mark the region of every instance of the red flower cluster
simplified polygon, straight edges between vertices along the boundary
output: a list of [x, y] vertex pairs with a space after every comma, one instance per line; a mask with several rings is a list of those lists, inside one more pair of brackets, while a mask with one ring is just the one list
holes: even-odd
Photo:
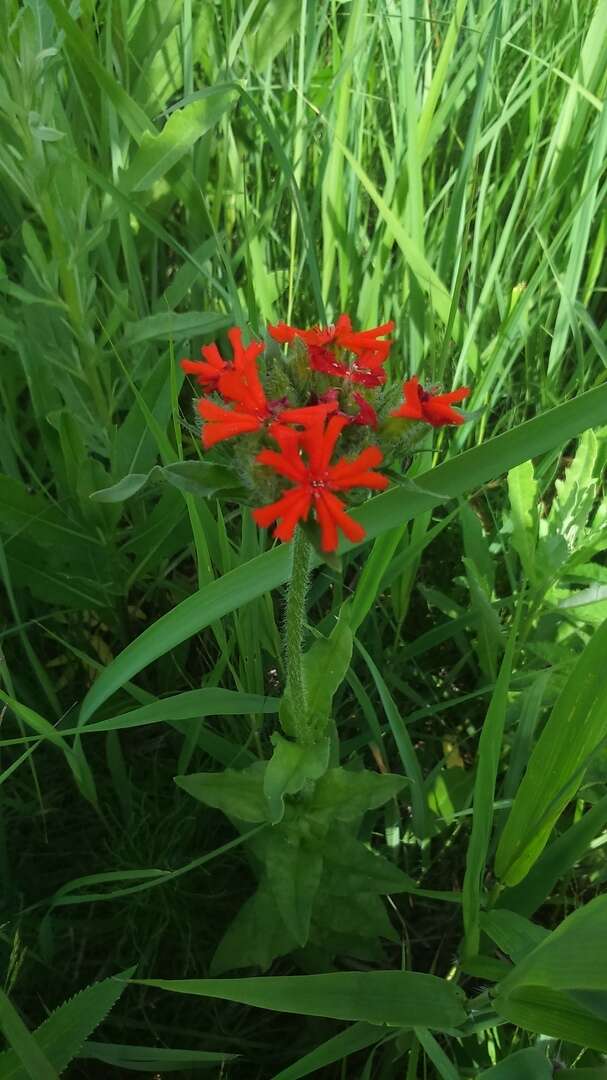
[[378, 447], [367, 447], [352, 461], [341, 457], [334, 465], [330, 464], [337, 440], [348, 421], [347, 417], [333, 415], [329, 418], [317, 414], [312, 422], [306, 424], [303, 433], [279, 425], [270, 431], [281, 451], [265, 450], [257, 455], [257, 460], [294, 484], [274, 503], [253, 511], [254, 520], [264, 528], [278, 520], [274, 535], [282, 540], [290, 540], [299, 521], [306, 521], [312, 507], [321, 530], [321, 547], [324, 552], [335, 551], [338, 541], [339, 528], [351, 542], [360, 542], [365, 536], [364, 528], [345, 513], [345, 504], [333, 493], [356, 488], [386, 489], [389, 482], [387, 478], [372, 470], [381, 463], [383, 456]]
[[[389, 354], [391, 342], [379, 339], [392, 332], [395, 326], [393, 321], [369, 330], [357, 332], [353, 331], [350, 318], [346, 315], [341, 315], [333, 326], [325, 328], [316, 327], [310, 330], [295, 328], [283, 323], [268, 327], [269, 334], [279, 343], [290, 343], [297, 337], [307, 346], [310, 363], [313, 370], [369, 387], [379, 386], [387, 380], [383, 365]], [[344, 356], [345, 351], [351, 353], [352, 357], [348, 362]]]
[[[334, 326], [304, 330], [281, 323], [267, 328], [274, 340], [288, 345], [298, 338], [306, 348], [309, 364], [307, 401], [292, 403], [291, 394], [301, 397], [300, 378], [289, 384], [288, 363], [283, 373], [292, 390], [275, 399], [268, 396], [257, 365], [265, 346], [255, 341], [245, 347], [238, 327], [227, 331], [233, 358], [224, 359], [215, 344], [201, 348], [201, 361], [181, 360], [183, 371], [196, 377], [205, 395], [216, 394], [223, 403], [203, 397], [196, 406], [203, 420], [202, 441], [205, 449], [243, 434], [257, 434], [259, 451], [253, 459], [276, 475], [278, 485], [287, 479], [292, 485], [285, 490], [278, 487], [279, 497], [273, 502], [252, 512], [256, 523], [265, 528], [276, 522], [274, 533], [280, 540], [290, 540], [298, 523], [313, 515], [320, 528], [322, 551], [336, 550], [339, 530], [352, 542], [359, 542], [365, 536], [363, 528], [347, 514], [345, 502], [335, 493], [358, 488], [384, 490], [389, 479], [373, 470], [382, 463], [383, 455], [377, 444], [360, 449], [360, 435], [354, 433], [362, 427], [382, 431], [376, 409], [370, 401], [387, 378], [384, 366], [392, 344], [387, 338], [394, 328], [393, 321], [366, 331], [354, 331], [349, 317], [341, 314]], [[467, 387], [444, 395], [422, 389], [416, 376], [404, 384], [404, 403], [389, 415], [406, 420], [427, 422], [434, 426], [463, 423], [464, 417], [450, 406], [469, 395]], [[346, 455], [331, 463], [339, 439], [345, 440]], [[279, 450], [268, 448], [268, 439], [278, 445]], [[326, 377], [338, 380], [327, 388]], [[363, 394], [355, 389], [355, 383], [365, 389]]]

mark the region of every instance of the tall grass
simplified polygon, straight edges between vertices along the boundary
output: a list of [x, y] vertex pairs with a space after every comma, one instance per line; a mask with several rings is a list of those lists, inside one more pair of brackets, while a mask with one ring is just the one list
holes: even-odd
[[[213, 1067], [227, 1077], [363, 1076], [368, 1077], [549, 1076], [557, 1060], [582, 1077], [604, 1062], [605, 985], [602, 845], [605, 837], [605, 637], [606, 289], [607, 1], [491, 0], [251, 0], [80, 0], [6, 0], [0, 7], [3, 62], [0, 74], [0, 525], [2, 742], [0, 828], [3, 905], [0, 946], [5, 974], [0, 1023], [9, 1047], [0, 1076], [50, 1076], [67, 1066], [60, 1025], [79, 1023], [73, 1075], [94, 1076], [96, 1058], [118, 1076], [131, 1068]], [[347, 600], [357, 639], [348, 674], [334, 701], [342, 762], [407, 774], [412, 795], [365, 819], [363, 838], [407, 871], [411, 891], [394, 895], [388, 908], [396, 939], [370, 967], [440, 976], [446, 996], [457, 982], [472, 1004], [467, 1022], [394, 1017], [388, 984], [353, 998], [345, 1013], [320, 991], [316, 1010], [273, 977], [325, 971], [319, 955], [282, 959], [252, 987], [205, 983], [216, 944], [253, 887], [251, 869], [231, 828], [173, 784], [174, 774], [242, 768], [268, 755], [283, 678], [280, 589], [289, 576], [288, 548], [273, 550], [233, 500], [218, 500], [221, 472], [183, 468], [200, 453], [191, 394], [177, 363], [236, 324], [263, 335], [267, 322], [327, 323], [346, 310], [361, 327], [395, 318], [398, 344], [390, 359], [392, 379], [416, 372], [431, 385], [470, 384], [473, 422], [415, 454], [406, 486], [377, 497], [359, 512], [373, 546], [343, 552], [341, 569], [321, 564], [314, 572], [308, 621], [327, 637]], [[197, 980], [196, 998], [110, 978], [136, 965], [139, 980]], [[32, 1035], [52, 1009], [94, 980], [79, 1009]], [[97, 1042], [84, 1042], [113, 1006]], [[368, 994], [385, 1002], [385, 1029]]]

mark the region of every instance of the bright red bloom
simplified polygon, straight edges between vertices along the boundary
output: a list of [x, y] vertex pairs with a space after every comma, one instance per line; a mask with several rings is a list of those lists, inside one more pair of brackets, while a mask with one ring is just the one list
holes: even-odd
[[254, 364], [257, 358], [263, 350], [263, 343], [253, 342], [247, 346], [243, 345], [241, 329], [236, 327], [228, 330], [228, 336], [233, 352], [233, 362], [227, 361], [221, 355], [216, 344], [212, 344], [201, 348], [202, 361], [193, 361], [189, 359], [181, 359], [181, 367], [185, 373], [195, 375], [199, 383], [207, 393], [218, 390], [222, 393], [221, 384], [223, 379], [227, 374], [242, 370]]
[[358, 413], [352, 417], [350, 422], [357, 425], [369, 426], [374, 430], [377, 426], [377, 415], [375, 410], [368, 401], [362, 395], [356, 391], [353, 395], [355, 401], [359, 409]]
[[358, 355], [365, 353], [377, 353], [385, 360], [391, 348], [391, 342], [378, 339], [392, 332], [395, 326], [393, 321], [365, 331], [353, 331], [349, 316], [341, 314], [334, 325], [323, 328], [318, 326], [308, 330], [293, 327], [281, 322], [274, 326], [268, 326], [268, 332], [279, 343], [291, 343], [297, 336], [310, 348], [326, 350], [328, 346], [336, 346], [350, 351]]
[[398, 409], [391, 412], [391, 416], [426, 422], [435, 427], [451, 424], [462, 424], [466, 418], [460, 413], [452, 408], [451, 404], [464, 400], [470, 393], [470, 389], [465, 387], [445, 394], [436, 394], [421, 387], [417, 376], [414, 376], [405, 383], [403, 388], [405, 401]]
[[260, 429], [265, 421], [266, 416], [261, 416], [254, 412], [223, 407], [210, 400], [200, 399], [197, 404], [198, 410], [205, 423], [202, 430], [202, 443], [205, 449], [209, 449], [217, 443], [246, 433], [251, 433]]
[[275, 502], [253, 511], [254, 520], [262, 527], [268, 527], [275, 521], [279, 522], [274, 531], [274, 536], [286, 541], [292, 539], [298, 521], [306, 521], [312, 508], [321, 530], [321, 550], [328, 552], [337, 548], [339, 528], [351, 542], [358, 542], [364, 538], [364, 529], [345, 512], [345, 504], [333, 492], [360, 487], [381, 490], [388, 486], [388, 478], [371, 470], [382, 462], [382, 452], [376, 447], [368, 447], [352, 461], [342, 458], [331, 466], [330, 461], [337, 439], [349, 420], [343, 416], [333, 416], [329, 419], [320, 418], [300, 434], [278, 424], [270, 430], [280, 447], [280, 452], [265, 450], [257, 455], [257, 461], [293, 482], [294, 486]]
[[369, 388], [377, 387], [386, 381], [386, 374], [382, 366], [387, 356], [378, 352], [363, 352], [348, 363], [338, 359], [330, 349], [310, 346], [308, 350], [311, 368], [322, 373], [349, 380]]

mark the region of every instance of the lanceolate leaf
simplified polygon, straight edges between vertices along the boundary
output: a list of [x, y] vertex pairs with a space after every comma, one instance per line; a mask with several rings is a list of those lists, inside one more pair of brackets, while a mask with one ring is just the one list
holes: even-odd
[[137, 980], [142, 983], [172, 992], [219, 998], [281, 1012], [348, 1020], [361, 1020], [400, 1027], [423, 1026], [438, 1030], [452, 1030], [465, 1022], [466, 1014], [463, 1005], [463, 993], [452, 983], [434, 976], [402, 971], [373, 971], [369, 972], [341, 972], [322, 975], [231, 979]]

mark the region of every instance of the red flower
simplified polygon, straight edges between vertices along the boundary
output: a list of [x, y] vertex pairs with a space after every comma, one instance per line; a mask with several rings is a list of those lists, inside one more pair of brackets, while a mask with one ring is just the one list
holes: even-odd
[[386, 382], [386, 374], [382, 366], [388, 354], [366, 351], [356, 356], [349, 364], [336, 358], [335, 354], [328, 348], [309, 346], [308, 351], [311, 369], [333, 376], [350, 380], [351, 382], [358, 383], [368, 388], [376, 387]]
[[365, 398], [359, 392], [354, 392], [353, 396], [355, 401], [359, 408], [358, 414], [351, 417], [350, 422], [357, 425], [369, 426], [374, 430], [377, 426], [377, 415], [375, 410]]
[[307, 520], [310, 510], [314, 510], [321, 532], [321, 545], [324, 552], [336, 550], [339, 528], [352, 543], [364, 539], [364, 529], [345, 512], [345, 504], [333, 492], [359, 487], [381, 490], [388, 486], [387, 478], [371, 470], [382, 462], [382, 452], [376, 447], [368, 447], [352, 461], [342, 458], [331, 466], [330, 461], [337, 439], [349, 420], [344, 416], [333, 416], [327, 420], [320, 417], [303, 432], [299, 433], [279, 425], [270, 430], [280, 447], [280, 452], [264, 450], [257, 457], [257, 461], [293, 482], [294, 486], [275, 502], [253, 511], [254, 520], [262, 527], [268, 527], [275, 521], [279, 522], [273, 534], [281, 540], [291, 540], [299, 521]]
[[228, 374], [254, 364], [257, 358], [263, 350], [263, 343], [253, 342], [247, 346], [243, 346], [241, 328], [233, 328], [228, 331], [228, 337], [232, 346], [233, 354], [233, 362], [228, 361], [221, 357], [217, 345], [213, 344], [200, 348], [204, 361], [181, 360], [181, 367], [185, 373], [195, 375], [199, 383], [207, 393], [218, 390], [222, 393], [221, 384], [224, 376]]
[[391, 416], [426, 422], [435, 427], [451, 424], [462, 424], [466, 418], [462, 414], [452, 408], [451, 405], [464, 399], [470, 394], [470, 389], [465, 387], [445, 394], [436, 394], [421, 387], [417, 376], [413, 376], [403, 386], [405, 401], [398, 409], [391, 412]]
[[200, 399], [197, 406], [201, 416], [205, 421], [202, 432], [202, 442], [205, 449], [209, 449], [217, 443], [243, 434], [257, 431], [263, 424], [266, 418], [250, 411], [225, 408], [210, 400]]
[[395, 326], [393, 321], [365, 331], [353, 331], [349, 315], [340, 315], [335, 324], [324, 328], [317, 326], [307, 330], [294, 327], [282, 322], [274, 326], [268, 326], [268, 331], [273, 338], [281, 343], [290, 343], [298, 336], [306, 345], [320, 348], [330, 345], [335, 345], [356, 353], [370, 350], [387, 356], [392, 342], [378, 340], [379, 338], [392, 332]]

